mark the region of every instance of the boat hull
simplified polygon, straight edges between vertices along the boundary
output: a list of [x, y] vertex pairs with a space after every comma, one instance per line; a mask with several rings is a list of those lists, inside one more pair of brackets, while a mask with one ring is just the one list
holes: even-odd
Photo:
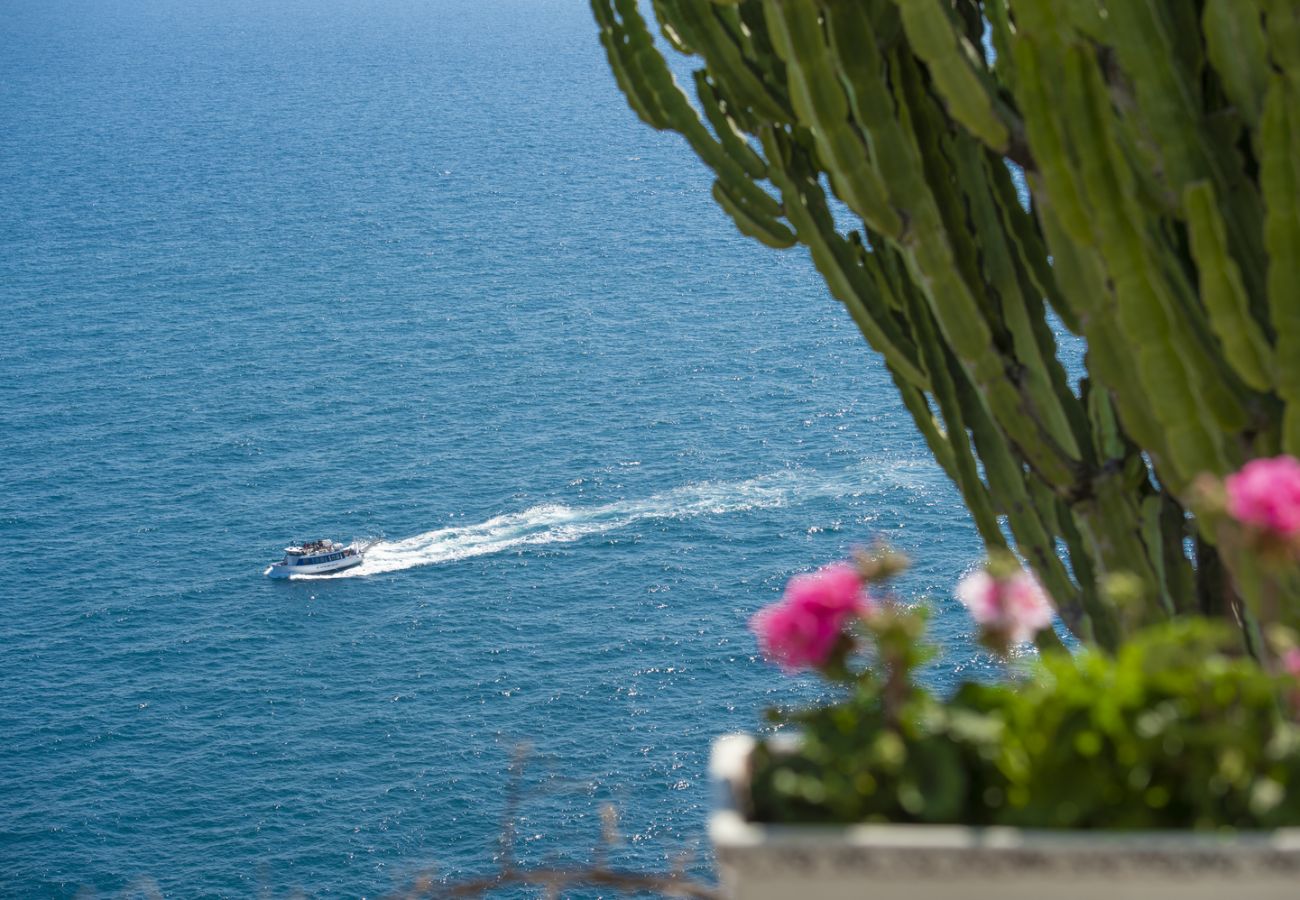
[[338, 560], [311, 565], [299, 565], [289, 566], [282, 562], [273, 563], [264, 573], [271, 578], [283, 578], [326, 575], [335, 574], [356, 567], [364, 561], [364, 556], [359, 552], [354, 555], [348, 556]]

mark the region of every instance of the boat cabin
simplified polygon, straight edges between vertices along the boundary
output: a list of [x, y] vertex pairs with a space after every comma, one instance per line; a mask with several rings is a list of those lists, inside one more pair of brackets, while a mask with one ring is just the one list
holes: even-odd
[[356, 554], [356, 550], [333, 541], [321, 540], [301, 544], [285, 548], [285, 563], [290, 566], [309, 565], [315, 565], [337, 561]]

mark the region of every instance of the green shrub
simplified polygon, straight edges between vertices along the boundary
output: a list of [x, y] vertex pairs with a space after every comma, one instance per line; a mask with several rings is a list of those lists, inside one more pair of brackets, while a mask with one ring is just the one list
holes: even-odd
[[1089, 647], [1074, 655], [1061, 651], [1044, 654], [1006, 684], [965, 683], [947, 699], [915, 685], [911, 675], [924, 656], [916, 614], [895, 612], [869, 623], [876, 647], [874, 664], [850, 681], [845, 698], [831, 706], [774, 717], [801, 732], [796, 751], [771, 740], [760, 743], [753, 759], [752, 814], [765, 822], [914, 822], [1012, 825], [1039, 828], [1143, 829], [1265, 828], [1300, 823], [1300, 730], [1292, 719], [1292, 700], [1300, 686], [1291, 675], [1274, 675], [1240, 652], [1240, 643], [1223, 623], [1188, 618], [1139, 631], [1115, 654]]

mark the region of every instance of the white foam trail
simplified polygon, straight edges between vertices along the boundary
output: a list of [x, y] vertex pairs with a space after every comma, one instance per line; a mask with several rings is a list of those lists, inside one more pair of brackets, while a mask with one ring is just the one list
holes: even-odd
[[814, 497], [841, 496], [878, 489], [882, 480], [893, 486], [916, 487], [910, 483], [918, 473], [914, 464], [882, 463], [869, 474], [851, 469], [830, 480], [814, 472], [789, 471], [738, 482], [707, 482], [689, 485], [639, 500], [623, 500], [595, 506], [575, 508], [561, 504], [541, 504], [520, 512], [504, 514], [477, 524], [441, 528], [399, 540], [382, 540], [368, 546], [363, 564], [335, 575], [297, 576], [293, 578], [343, 578], [379, 574], [432, 564], [453, 562], [523, 547], [565, 543], [622, 529], [641, 521], [657, 519], [680, 519], [777, 507]]

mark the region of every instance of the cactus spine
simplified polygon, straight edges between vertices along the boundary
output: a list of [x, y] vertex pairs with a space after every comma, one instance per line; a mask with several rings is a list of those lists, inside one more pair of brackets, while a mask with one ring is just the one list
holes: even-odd
[[[654, 14], [670, 47], [700, 59], [693, 101], [674, 80], [634, 0], [591, 0], [611, 67], [633, 110], [652, 127], [680, 132], [715, 174], [714, 197], [743, 233], [778, 249], [800, 244], [886, 365], [929, 448], [958, 487], [986, 544], [1004, 547], [1008, 534], [1053, 594], [1067, 626], [1084, 639], [1114, 645], [1133, 624], [1193, 611], [1232, 615], [1260, 606], [1256, 565], [1189, 513], [1199, 474], [1225, 475], [1253, 456], [1300, 451], [1300, 10], [1288, 0], [860, 0], [653, 0]], [[1110, 609], [1095, 586], [1106, 574], [1123, 571], [1138, 576], [1146, 598], [1140, 613]], [[1087, 377], [1072, 386], [1058, 360], [1052, 317], [1087, 343]], [[1300, 595], [1268, 598], [1270, 616], [1300, 626]], [[1008, 167], [1024, 173], [1033, 201], [1021, 206]], [[995, 54], [982, 50], [986, 25]]]

